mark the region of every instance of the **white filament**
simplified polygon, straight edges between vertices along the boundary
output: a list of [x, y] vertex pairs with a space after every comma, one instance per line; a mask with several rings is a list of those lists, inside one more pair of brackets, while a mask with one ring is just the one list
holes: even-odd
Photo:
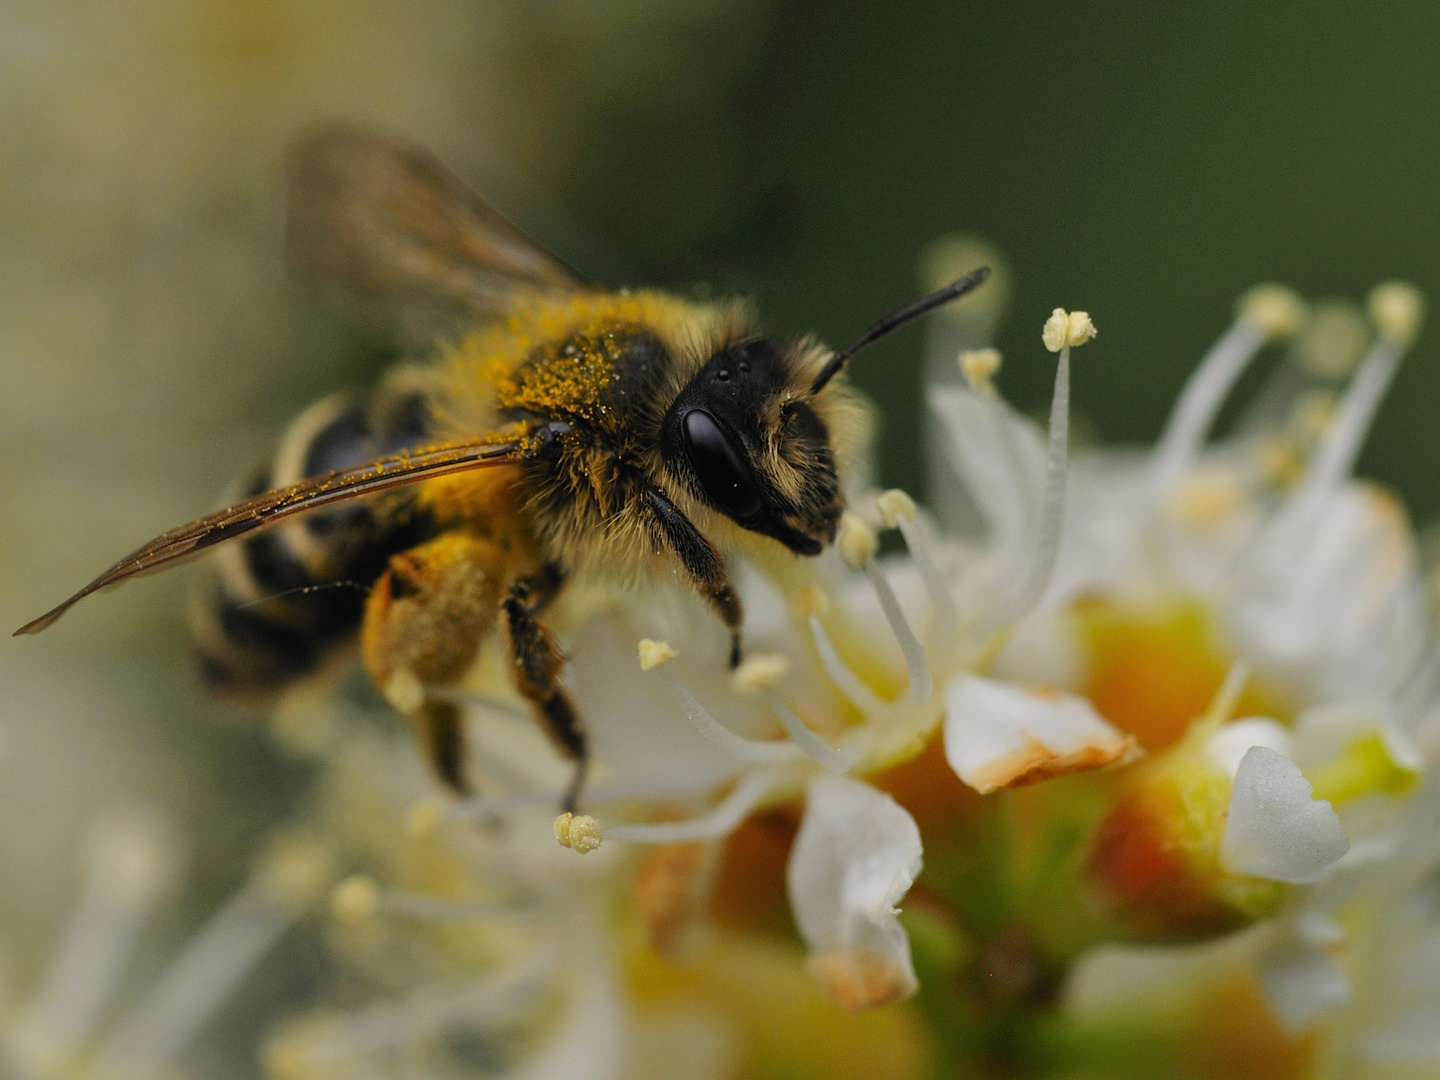
[[434, 921], [461, 921], [513, 913], [519, 910], [517, 904], [477, 900], [461, 900], [442, 898], [404, 890], [384, 889], [380, 893], [378, 910], [386, 914], [410, 919]]
[[163, 828], [143, 815], [103, 823], [91, 847], [91, 858], [81, 895], [66, 925], [33, 1002], [13, 1020], [6, 1035], [6, 1049], [17, 1067], [30, 1072], [46, 1072], [86, 1041], [109, 1000], [123, 964], [131, 955], [136, 937], [161, 892], [164, 876], [161, 867], [167, 856]]
[[1230, 667], [1207, 712], [1207, 718], [1227, 722], [1232, 718], [1250, 675], [1250, 665], [1242, 660], [1236, 660]]
[[873, 558], [865, 563], [864, 570], [904, 656], [908, 674], [907, 696], [911, 703], [918, 704], [928, 700], [933, 690], [933, 683], [928, 667], [925, 650], [916, 637], [905, 616], [891, 587]]
[[779, 740], [760, 742], [739, 736], [722, 725], [682, 686], [666, 672], [661, 672], [671, 693], [701, 734], [738, 760], [758, 764], [792, 762], [802, 756], [799, 748], [792, 742]]
[[1152, 491], [1158, 494], [1170, 488], [1192, 468], [1218, 412], [1230, 390], [1266, 340], [1266, 331], [1251, 320], [1241, 316], [1211, 348], [1185, 386], [1170, 415], [1154, 452], [1151, 469]]
[[377, 1003], [334, 1021], [288, 1050], [313, 1067], [321, 1067], [408, 1045], [461, 1025], [469, 1030], [496, 1031], [520, 1021], [534, 1008], [544, 990], [544, 979], [556, 961], [548, 949], [542, 955], [507, 972], [455, 986], [426, 986], [403, 1000]]
[[808, 622], [822, 667], [830, 680], [847, 700], [858, 710], [867, 715], [873, 715], [884, 710], [886, 706], [842, 661], [825, 631], [818, 617], [811, 615]]
[[1403, 347], [1382, 336], [1372, 347], [1349, 384], [1337, 408], [1328, 431], [1316, 452], [1303, 484], [1302, 492], [1318, 493], [1327, 490], [1350, 474], [1379, 406], [1395, 375], [1404, 352]]
[[1016, 623], [1033, 609], [1044, 593], [1055, 564], [1063, 525], [1068, 474], [1068, 439], [1070, 364], [1071, 346], [1067, 344], [1060, 350], [1052, 398], [1047, 445], [1047, 474], [1035, 546], [1021, 585], [1017, 590], [1001, 598], [983, 622], [984, 628], [995, 629]]
[[839, 774], [848, 773], [858, 761], [861, 755], [857, 748], [838, 750], [808, 728], [778, 695], [772, 692], [766, 692], [766, 699], [781, 721], [791, 739], [809, 757], [828, 771]]
[[301, 906], [276, 895], [275, 886], [261, 874], [244, 886], [205, 925], [161, 976], [158, 984], [101, 1044], [96, 1055], [96, 1072], [103, 1076], [149, 1078], [162, 1073], [227, 997], [240, 985], [263, 955], [277, 942], [301, 911]]
[[785, 774], [779, 770], [768, 769], [753, 771], [742, 776], [725, 798], [706, 814], [682, 822], [605, 826], [605, 839], [644, 843], [665, 844], [722, 838], [733, 832], [758, 804], [781, 783]]
[[901, 518], [897, 523], [909, 552], [917, 567], [931, 599], [934, 612], [932, 633], [942, 650], [950, 643], [958, 625], [958, 611], [954, 596], [945, 578], [932, 558], [924, 529], [915, 518]]

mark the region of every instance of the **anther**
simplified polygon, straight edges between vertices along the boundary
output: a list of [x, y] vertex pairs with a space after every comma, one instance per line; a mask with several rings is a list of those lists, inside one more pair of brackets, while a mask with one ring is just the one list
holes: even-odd
[[330, 897], [330, 910], [336, 920], [347, 925], [360, 925], [374, 918], [380, 908], [380, 888], [373, 878], [365, 874], [355, 874], [341, 881], [333, 890]]
[[1084, 344], [1096, 336], [1097, 331], [1088, 313], [1082, 311], [1068, 312], [1064, 309], [1056, 307], [1042, 329], [1042, 342], [1049, 351], [1058, 353], [1067, 347]]
[[1305, 326], [1309, 313], [1304, 300], [1292, 288], [1276, 283], [1263, 283], [1253, 287], [1241, 296], [1236, 305], [1236, 318], [1249, 322], [1259, 330], [1267, 341], [1283, 340], [1296, 334]]
[[757, 693], [770, 688], [779, 683], [790, 671], [790, 660], [782, 654], [756, 654], [746, 659], [736, 668], [731, 677], [732, 686], [740, 693]]
[[861, 569], [872, 559], [878, 549], [878, 539], [873, 528], [859, 516], [847, 511], [842, 515], [837, 547], [842, 557], [848, 565], [855, 569]]
[[1391, 281], [1375, 286], [1367, 300], [1367, 309], [1381, 336], [1401, 349], [1408, 349], [1418, 335], [1425, 313], [1425, 298], [1415, 286], [1407, 282]]
[[648, 638], [639, 640], [638, 647], [639, 664], [642, 671], [649, 671], [680, 655], [666, 640], [653, 640]]
[[796, 590], [790, 599], [797, 614], [801, 619], [824, 618], [830, 613], [830, 602], [827, 593], [818, 585], [809, 585]]
[[558, 816], [554, 823], [554, 834], [557, 841], [562, 847], [571, 849], [582, 855], [592, 852], [600, 847], [603, 839], [602, 831], [598, 821], [589, 815], [574, 815], [568, 811]]
[[917, 506], [913, 499], [901, 489], [889, 489], [877, 497], [877, 509], [881, 520], [886, 528], [896, 528], [904, 521], [913, 521], [917, 514]]
[[978, 349], [962, 351], [957, 359], [961, 372], [971, 389], [977, 392], [993, 395], [996, 391], [993, 382], [993, 377], [1000, 368], [1002, 359], [1000, 352], [993, 348]]

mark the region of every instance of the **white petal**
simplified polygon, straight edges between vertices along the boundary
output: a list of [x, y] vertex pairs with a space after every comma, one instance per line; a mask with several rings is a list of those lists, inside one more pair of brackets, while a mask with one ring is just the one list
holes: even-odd
[[1318, 881], [1349, 848], [1349, 843], [1329, 802], [1312, 798], [1312, 788], [1295, 765], [1275, 750], [1255, 745], [1245, 753], [1235, 776], [1220, 853], [1222, 864], [1231, 872], [1293, 883]]
[[897, 920], [896, 904], [903, 898], [921, 867], [922, 844], [916, 822], [892, 798], [859, 781], [839, 776], [820, 776], [810, 783], [804, 817], [787, 866], [787, 889], [796, 922], [811, 951], [811, 968], [842, 1007], [856, 1011], [906, 997], [916, 988], [907, 935]]
[[1253, 746], [1262, 746], [1288, 757], [1292, 756], [1290, 733], [1276, 721], [1262, 717], [1249, 717], [1224, 725], [1207, 741], [1205, 748], [1206, 756], [1233, 779], [1246, 752]]
[[1369, 735], [1378, 735], [1391, 759], [1397, 766], [1418, 773], [1424, 771], [1425, 759], [1409, 736], [1395, 724], [1392, 709], [1380, 701], [1353, 701], [1312, 706], [1301, 711], [1296, 720], [1294, 761], [1304, 769], [1326, 764], [1346, 752], [1354, 742]]
[[946, 688], [944, 739], [946, 758], [961, 780], [979, 792], [987, 793], [1073, 772], [1087, 770], [1133, 757], [1139, 750], [1133, 738], [1122, 734], [1097, 714], [1087, 699], [1053, 690], [1030, 689], [976, 676], [961, 676]]
[[1338, 963], [1324, 950], [1286, 935], [1281, 945], [1260, 952], [1255, 961], [1256, 970], [1267, 999], [1284, 1027], [1293, 1031], [1301, 1029], [1349, 1001], [1351, 994], [1349, 981]]

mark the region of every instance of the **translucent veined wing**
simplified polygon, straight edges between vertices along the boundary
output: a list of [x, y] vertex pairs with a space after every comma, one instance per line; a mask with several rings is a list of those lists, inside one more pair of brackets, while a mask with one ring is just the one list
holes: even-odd
[[378, 306], [410, 336], [424, 341], [435, 328], [465, 317], [501, 316], [523, 295], [540, 291], [570, 291], [586, 287], [576, 276], [471, 191], [468, 186], [424, 148], [396, 136], [353, 125], [333, 124], [314, 130], [295, 144], [288, 160], [289, 203], [286, 242], [287, 256], [297, 271], [334, 282], [361, 301]]
[[534, 430], [522, 438], [499, 441], [494, 437], [442, 445], [373, 460], [302, 481], [289, 487], [268, 491], [167, 532], [134, 551], [55, 608], [15, 631], [15, 636], [38, 633], [54, 624], [72, 605], [92, 593], [137, 576], [162, 570], [216, 545], [271, 526], [291, 516], [440, 476], [521, 462], [528, 459], [565, 427], [561, 423]]

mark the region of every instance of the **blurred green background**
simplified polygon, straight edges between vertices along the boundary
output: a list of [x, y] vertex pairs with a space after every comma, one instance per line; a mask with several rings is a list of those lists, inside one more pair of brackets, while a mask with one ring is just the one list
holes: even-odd
[[[592, 101], [569, 121], [575, 147], [555, 196], [643, 281], [701, 281], [758, 295], [771, 323], [791, 331], [814, 327], [836, 344], [916, 293], [916, 255], [934, 235], [956, 229], [984, 235], [1005, 251], [1015, 271], [1016, 297], [999, 343], [1008, 357], [1001, 385], [1022, 407], [1034, 408], [1048, 392], [1050, 368], [1038, 346], [1039, 326], [1054, 305], [1090, 309], [1102, 337], [1077, 363], [1075, 405], [1106, 440], [1152, 439], [1187, 371], [1229, 320], [1234, 295], [1255, 281], [1277, 279], [1313, 295], [1355, 296], [1387, 276], [1413, 278], [1433, 300], [1440, 292], [1440, 227], [1435, 180], [1440, 162], [1440, 8], [1432, 4], [1118, 3], [784, 3], [762, 6], [737, 29], [698, 29], [737, 57], [722, 86], [710, 72], [673, 71], [661, 91]], [[1434, 428], [1440, 396], [1434, 332], [1427, 335], [1390, 396], [1362, 462], [1361, 471], [1399, 487], [1422, 522], [1440, 510]], [[878, 346], [853, 368], [856, 380], [883, 406], [891, 433], [880, 449], [886, 482], [915, 483], [918, 443], [902, 436], [919, 418], [917, 332]], [[536, 91], [553, 104], [564, 98], [565, 81], [541, 78]]]

